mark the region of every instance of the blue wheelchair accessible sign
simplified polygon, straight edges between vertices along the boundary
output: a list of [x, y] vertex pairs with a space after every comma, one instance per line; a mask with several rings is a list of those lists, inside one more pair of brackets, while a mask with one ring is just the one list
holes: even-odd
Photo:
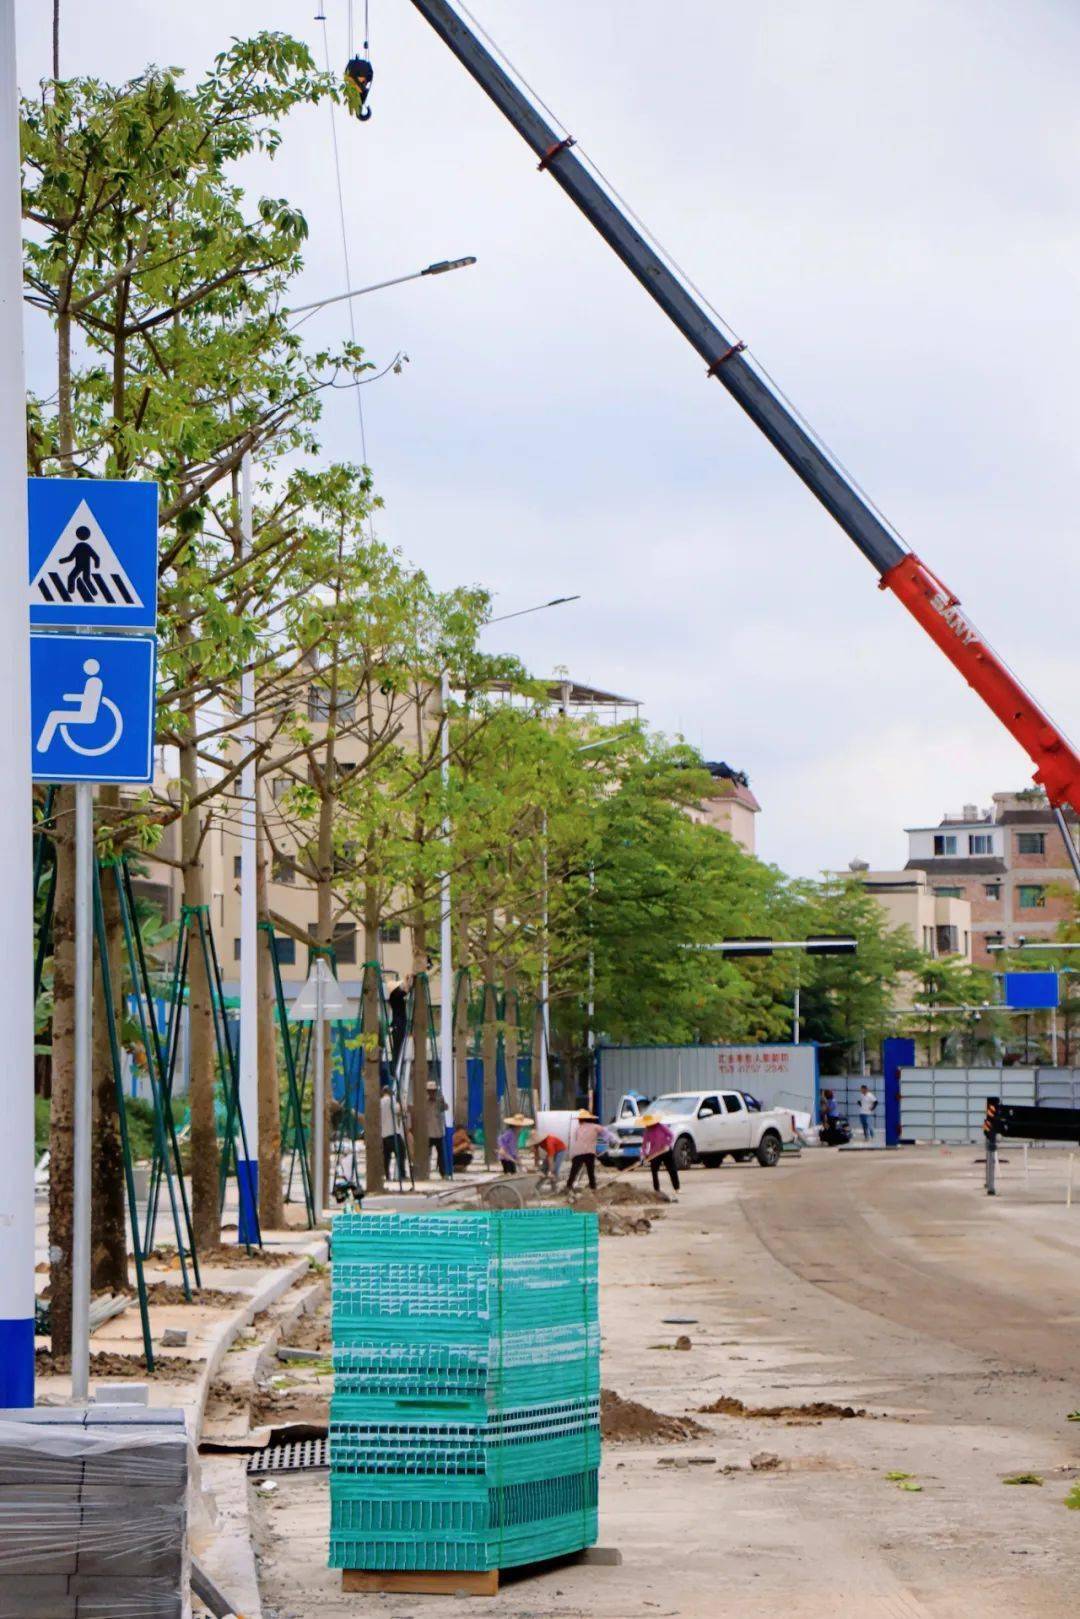
[[29, 598], [31, 627], [75, 627], [106, 630], [155, 631], [157, 613], [158, 489], [156, 483], [100, 479], [32, 478], [28, 479], [29, 546]]
[[153, 778], [155, 715], [156, 639], [151, 637], [46, 634], [31, 634], [31, 737], [33, 779], [44, 782], [149, 783]]

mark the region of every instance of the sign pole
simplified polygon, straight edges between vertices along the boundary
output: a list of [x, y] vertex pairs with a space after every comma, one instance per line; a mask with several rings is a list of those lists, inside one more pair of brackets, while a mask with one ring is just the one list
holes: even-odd
[[[259, 1096], [257, 1017], [258, 1013], [258, 918], [256, 878], [256, 848], [255, 669], [247, 667], [241, 675], [241, 722], [237, 742], [246, 761], [241, 770], [240, 843], [240, 1005], [239, 1084], [240, 1106], [249, 1157], [242, 1158], [242, 1136], [236, 1145], [239, 1199], [238, 1243], [247, 1245], [260, 1239], [257, 1215], [259, 1159], [258, 1146]], [[253, 537], [251, 452], [244, 454], [241, 469], [241, 557], [246, 560], [251, 552]]]
[[[0, 941], [4, 970], [0, 983], [0, 1017], [4, 1032], [4, 1061], [0, 1069], [0, 1107], [5, 1141], [4, 1172], [0, 1179], [0, 1407], [26, 1407], [34, 1404], [34, 1266], [35, 1262], [34, 1147], [34, 1036], [32, 950], [33, 926], [29, 676], [25, 597], [21, 589], [9, 588], [0, 597], [0, 741], [5, 771], [4, 790], [0, 797], [0, 881], [4, 897]], [[4, 491], [6, 518], [3, 533], [9, 583], [25, 580], [27, 567], [26, 437], [23, 346], [20, 166], [14, 0], [0, 0], [0, 355], [4, 356], [0, 397], [0, 484]]]
[[79, 782], [75, 788], [75, 1040], [72, 1247], [71, 1330], [71, 1389], [73, 1402], [86, 1403], [89, 1393], [89, 1344], [92, 1136], [93, 931], [94, 828], [93, 824], [94, 788], [90, 782]]
[[316, 969], [315, 1042], [315, 1064], [313, 1098], [314, 1121], [311, 1136], [313, 1157], [312, 1180], [316, 1225], [322, 1225], [325, 1205], [324, 1166], [325, 1079], [324, 1072], [324, 1000], [323, 961], [320, 957]]
[[445, 1119], [447, 1138], [444, 1149], [444, 1162], [451, 1177], [453, 1173], [454, 1094], [454, 1061], [452, 933], [451, 845], [452, 832], [448, 801], [450, 766], [450, 739], [449, 716], [450, 687], [449, 670], [443, 669], [441, 683], [442, 739], [441, 777], [444, 797], [447, 801], [443, 819], [444, 861], [441, 885], [440, 987], [441, 991], [440, 1042], [440, 1074], [442, 1094], [446, 1105]]

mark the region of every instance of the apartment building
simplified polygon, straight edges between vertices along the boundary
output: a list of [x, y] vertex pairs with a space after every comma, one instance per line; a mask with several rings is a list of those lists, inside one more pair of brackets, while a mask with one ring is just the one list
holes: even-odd
[[924, 872], [916, 870], [871, 870], [860, 862], [853, 862], [851, 869], [884, 912], [890, 931], [906, 926], [917, 946], [933, 958], [957, 957], [971, 965], [973, 957], [973, 923], [971, 902], [964, 898], [937, 890]]
[[[1035, 790], [995, 793], [990, 809], [967, 804], [959, 815], [945, 815], [937, 825], [905, 829], [910, 843], [906, 872], [924, 874], [935, 896], [967, 901], [970, 906], [974, 964], [993, 966], [992, 945], [1016, 945], [1021, 938], [1052, 940], [1060, 921], [1072, 915], [1076, 882], [1063, 840], [1045, 797]], [[1078, 818], [1069, 811], [1069, 826], [1075, 830]]]
[[697, 806], [689, 811], [691, 818], [697, 822], [710, 824], [725, 832], [749, 854], [756, 853], [756, 819], [762, 808], [751, 790], [747, 773], [734, 769], [723, 762], [705, 762], [713, 784], [709, 795]]

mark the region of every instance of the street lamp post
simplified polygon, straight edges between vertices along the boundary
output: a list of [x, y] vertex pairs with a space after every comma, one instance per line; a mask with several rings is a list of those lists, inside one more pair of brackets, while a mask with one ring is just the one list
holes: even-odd
[[437, 261], [422, 270], [357, 289], [350, 290], [283, 311], [288, 316], [304, 315], [305, 317], [333, 304], [349, 300], [377, 291], [404, 284], [424, 278], [437, 276], [475, 265], [478, 261], [474, 255], [457, 259]]

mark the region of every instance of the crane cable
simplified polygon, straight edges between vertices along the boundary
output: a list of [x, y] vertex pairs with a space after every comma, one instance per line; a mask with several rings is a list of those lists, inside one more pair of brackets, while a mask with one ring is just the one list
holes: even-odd
[[[331, 139], [337, 194], [346, 288], [351, 290], [352, 282], [347, 225], [334, 100], [329, 101]], [[363, 464], [366, 471], [369, 467], [364, 407], [359, 378], [354, 384]], [[356, 325], [354, 301], [350, 298], [347, 303], [351, 341], [356, 345]], [[326, 22], [323, 18], [322, 27], [327, 74], [331, 72], [329, 45]], [[373, 515], [369, 509], [368, 518], [369, 537], [373, 543], [375, 538]], [[353, 3], [349, 0], [350, 50], [353, 24]]]

